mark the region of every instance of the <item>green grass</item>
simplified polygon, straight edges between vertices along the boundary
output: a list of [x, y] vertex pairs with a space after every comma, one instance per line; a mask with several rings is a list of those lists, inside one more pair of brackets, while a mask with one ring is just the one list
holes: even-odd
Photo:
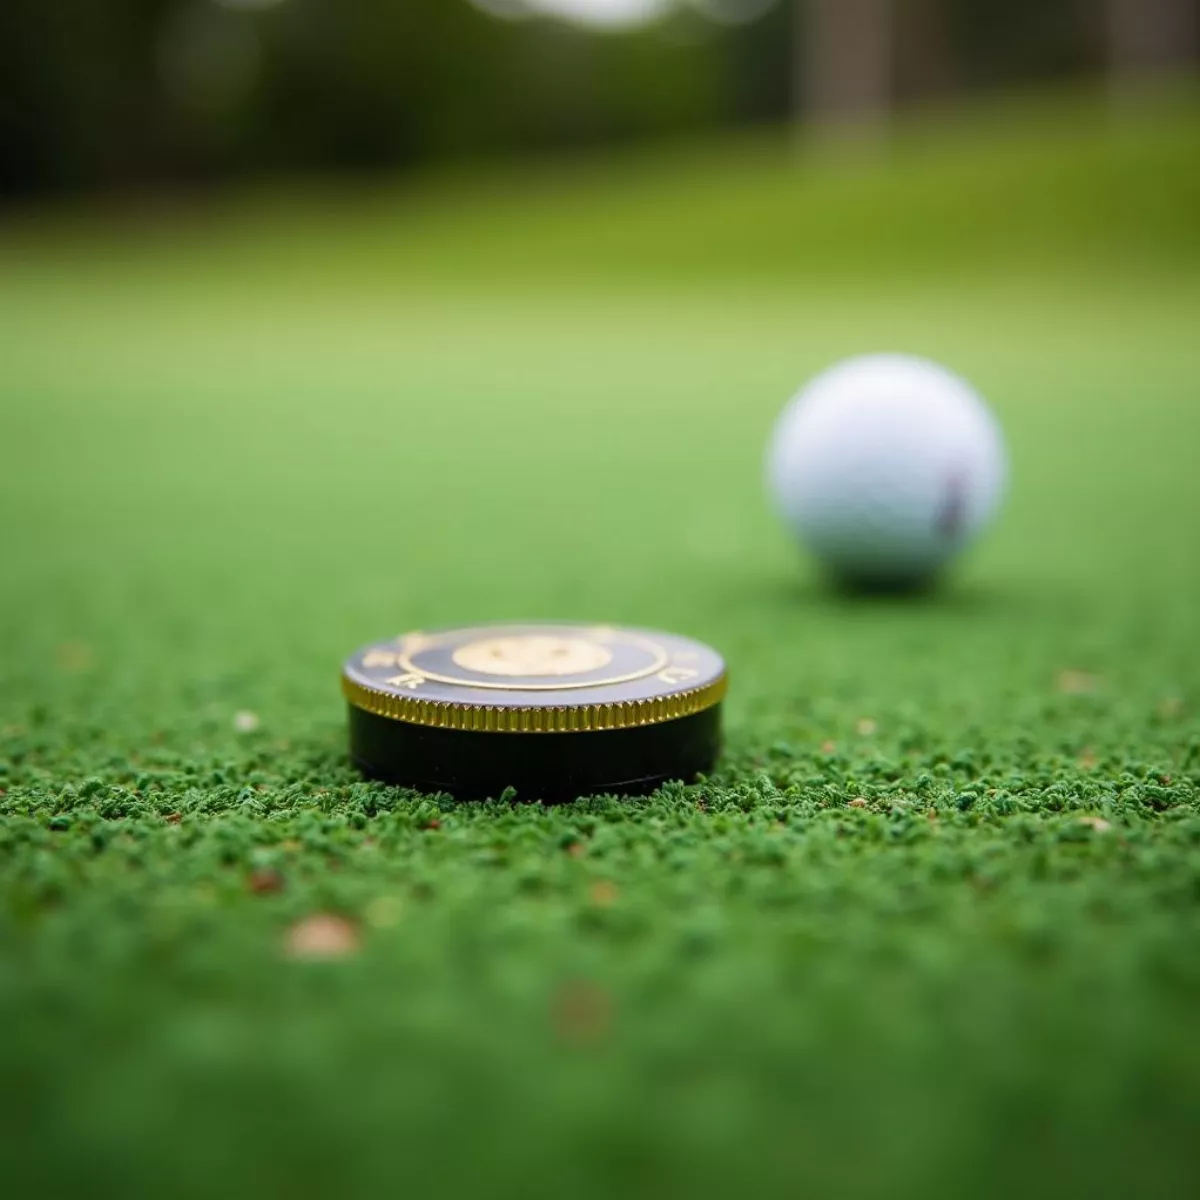
[[[289, 192], [175, 212], [25, 217], [0, 234], [0, 516], [4, 533], [0, 628], [0, 1070], [5, 1104], [0, 1160], [14, 1194], [234, 1195], [402, 1193], [609, 1194], [1194, 1194], [1200, 1094], [1200, 472], [1200, 171], [1200, 108], [1189, 101], [1113, 128], [1083, 103], [905, 129], [885, 159], [795, 161], [772, 139], [517, 177], [427, 181], [384, 193]], [[673, 628], [721, 647], [732, 668], [727, 754], [713, 779], [637, 801], [594, 798], [563, 807], [455, 804], [361, 782], [346, 764], [337, 668], [355, 645], [405, 629], [523, 616], [607, 620]], [[830, 595], [764, 510], [761, 451], [775, 413], [803, 378], [840, 356], [870, 348], [923, 352], [965, 373], [991, 398], [1011, 441], [1014, 486], [1000, 525], [935, 595], [850, 601]], [[319, 912], [351, 921], [358, 947], [335, 962], [290, 961], [289, 928]]]

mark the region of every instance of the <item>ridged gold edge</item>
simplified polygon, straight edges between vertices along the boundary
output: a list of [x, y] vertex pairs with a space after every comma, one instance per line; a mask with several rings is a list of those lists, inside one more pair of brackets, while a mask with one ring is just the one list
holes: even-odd
[[585, 705], [535, 706], [513, 706], [477, 705], [404, 696], [369, 688], [342, 674], [342, 693], [349, 703], [366, 712], [400, 722], [431, 727], [486, 733], [555, 733], [607, 731], [653, 725], [699, 713], [719, 703], [727, 692], [728, 678], [724, 671], [717, 679], [699, 688], [646, 699]]

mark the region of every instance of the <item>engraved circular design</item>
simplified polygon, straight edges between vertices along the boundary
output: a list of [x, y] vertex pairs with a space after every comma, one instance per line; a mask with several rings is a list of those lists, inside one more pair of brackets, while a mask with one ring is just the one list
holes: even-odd
[[467, 643], [455, 649], [452, 655], [453, 662], [464, 670], [489, 675], [512, 677], [572, 676], [594, 671], [606, 666], [612, 661], [612, 651], [597, 642], [578, 637], [549, 634], [520, 634], [487, 638]]
[[[399, 638], [399, 665], [407, 671], [439, 683], [498, 690], [551, 691], [617, 685], [653, 675], [668, 665], [668, 652], [661, 644], [638, 632], [601, 627], [593, 628], [566, 626], [560, 631], [550, 626], [487, 627], [480, 629], [451, 630], [433, 634], [409, 634]], [[501, 637], [512, 639], [530, 636], [552, 636], [590, 641], [609, 651], [609, 658], [602, 666], [611, 665], [618, 656], [612, 651], [619, 651], [623, 668], [610, 673], [580, 672], [554, 682], [544, 682], [545, 676], [510, 674], [501, 680], [467, 668], [454, 657], [454, 651], [467, 640], [486, 640]]]

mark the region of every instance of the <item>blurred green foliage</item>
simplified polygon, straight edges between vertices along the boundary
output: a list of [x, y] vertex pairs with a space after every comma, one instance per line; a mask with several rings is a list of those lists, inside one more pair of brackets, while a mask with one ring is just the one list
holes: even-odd
[[0, 20], [0, 65], [6, 77], [0, 183], [10, 188], [136, 182], [165, 177], [197, 178], [239, 170], [380, 166], [457, 155], [485, 155], [712, 124], [729, 100], [726, 55], [712, 39], [672, 38], [656, 33], [594, 35], [550, 20], [499, 22], [461, 0], [295, 0], [264, 10], [224, 8], [210, 0], [48, 0], [6, 9]]

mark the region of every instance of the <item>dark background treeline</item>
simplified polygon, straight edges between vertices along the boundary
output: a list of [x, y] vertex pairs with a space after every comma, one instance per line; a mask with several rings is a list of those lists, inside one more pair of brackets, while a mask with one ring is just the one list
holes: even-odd
[[104, 189], [283, 173], [394, 168], [444, 160], [531, 154], [747, 124], [788, 120], [871, 122], [898, 105], [1057, 80], [1113, 79], [1187, 69], [1195, 62], [1200, 0], [677, 0], [659, 20], [632, 28], [596, 30], [544, 15], [500, 20], [497, 9], [519, 15], [520, 0], [11, 0], [0, 9], [0, 192], [13, 195]]

